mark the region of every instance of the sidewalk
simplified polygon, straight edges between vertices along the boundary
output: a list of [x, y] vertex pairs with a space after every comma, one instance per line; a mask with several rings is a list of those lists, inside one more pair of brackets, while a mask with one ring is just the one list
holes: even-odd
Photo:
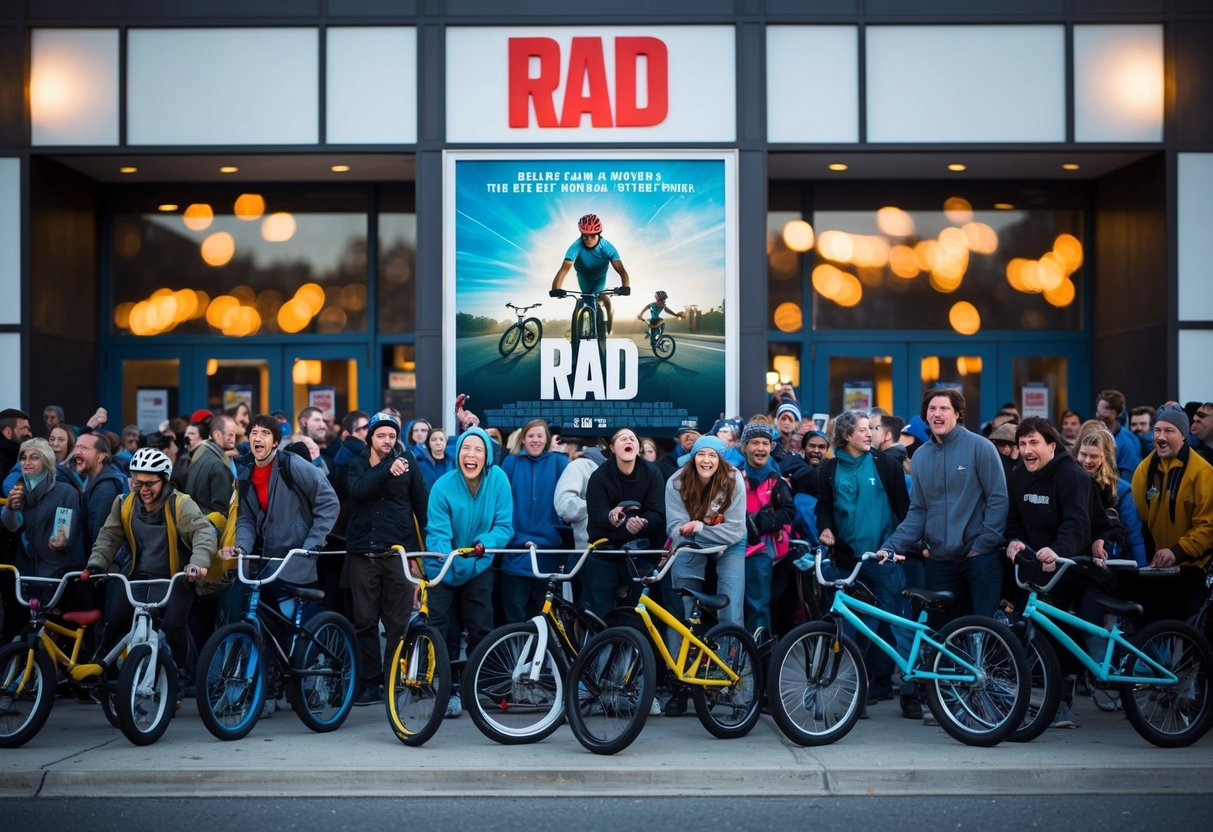
[[501, 747], [482, 736], [467, 716], [445, 722], [434, 738], [422, 748], [408, 748], [394, 739], [383, 706], [356, 708], [339, 732], [313, 734], [288, 710], [258, 724], [246, 739], [228, 744], [214, 739], [201, 724], [193, 702], [187, 702], [159, 743], [139, 749], [106, 723], [99, 707], [59, 698], [44, 730], [23, 748], [0, 750], [0, 796], [283, 796], [502, 795], [584, 796], [741, 795], [819, 796], [836, 795], [960, 795], [1213, 793], [1213, 731], [1191, 748], [1159, 749], [1141, 739], [1121, 714], [1100, 713], [1088, 699], [1076, 702], [1077, 730], [1050, 730], [1033, 743], [980, 749], [954, 742], [941, 729], [902, 719], [895, 701], [869, 707], [870, 716], [837, 744], [813, 749], [790, 745], [766, 715], [748, 737], [729, 741], [711, 738], [693, 715], [680, 718], [651, 717], [635, 744], [614, 757], [596, 756], [582, 749], [565, 726], [540, 744]]

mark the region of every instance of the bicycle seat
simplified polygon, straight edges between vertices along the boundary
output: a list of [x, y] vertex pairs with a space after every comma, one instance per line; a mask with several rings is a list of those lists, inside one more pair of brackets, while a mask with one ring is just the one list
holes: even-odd
[[920, 588], [907, 588], [902, 591], [902, 595], [922, 602], [929, 609], [939, 609], [952, 605], [955, 601], [955, 594], [950, 591], [931, 591]]
[[324, 590], [315, 588], [300, 587], [294, 586], [287, 586], [287, 593], [298, 599], [306, 601], [311, 601], [319, 603], [324, 601], [325, 595]]
[[677, 589], [678, 594], [695, 598], [703, 609], [714, 610], [719, 610], [728, 606], [729, 600], [727, 596], [723, 594], [709, 594], [688, 588], [683, 587]]
[[62, 619], [67, 622], [82, 626], [88, 626], [98, 621], [102, 616], [102, 611], [98, 609], [67, 612], [62, 615]]
[[1121, 616], [1140, 616], [1145, 613], [1141, 604], [1135, 602], [1103, 596], [1100, 596], [1094, 599], [1096, 603]]

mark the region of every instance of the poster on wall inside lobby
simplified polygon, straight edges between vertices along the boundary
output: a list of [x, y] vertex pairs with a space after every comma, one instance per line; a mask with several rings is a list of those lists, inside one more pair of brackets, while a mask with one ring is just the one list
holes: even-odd
[[[737, 409], [736, 348], [736, 155], [728, 151], [501, 153], [447, 152], [445, 159], [444, 226], [444, 361], [446, 402], [463, 392], [485, 426], [513, 429], [538, 416], [565, 434], [607, 435], [624, 426], [640, 434], [669, 438], [681, 425], [703, 428]], [[602, 229], [598, 239], [581, 236], [579, 218], [597, 214]], [[553, 282], [567, 260], [573, 262], [561, 281], [567, 297], [550, 297]], [[614, 294], [622, 285], [622, 271], [628, 276], [630, 295]], [[594, 302], [603, 287], [608, 307]]]

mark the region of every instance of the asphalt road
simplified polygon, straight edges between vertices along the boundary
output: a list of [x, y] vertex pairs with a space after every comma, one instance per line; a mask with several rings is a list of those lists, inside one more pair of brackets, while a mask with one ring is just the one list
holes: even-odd
[[906, 832], [910, 830], [951, 830], [983, 832], [1042, 829], [1070, 832], [1139, 832], [1153, 828], [1176, 832], [1207, 829], [1213, 806], [1213, 796], [994, 798], [959, 797], [709, 798], [409, 798], [407, 782], [402, 782], [400, 798], [264, 798], [225, 799], [220, 793], [209, 799], [9, 799], [3, 805], [7, 829], [45, 828], [50, 821], [59, 827], [97, 830], [199, 832], [250, 829], [299, 832], [338, 832], [348, 829], [419, 829], [421, 825], [450, 832], [531, 832], [535, 829], [607, 832], [638, 828], [731, 832], [735, 830]]

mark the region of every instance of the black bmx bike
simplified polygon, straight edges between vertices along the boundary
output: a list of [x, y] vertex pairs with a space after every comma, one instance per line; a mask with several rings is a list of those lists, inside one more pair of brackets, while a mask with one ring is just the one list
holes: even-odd
[[606, 343], [608, 324], [606, 311], [602, 303], [602, 299], [611, 296], [623, 294], [617, 289], [605, 289], [597, 292], [581, 292], [563, 291], [561, 297], [572, 297], [577, 301], [572, 314], [570, 336], [572, 347], [572, 356], [573, 366], [577, 365], [579, 353], [583, 345], [589, 342], [596, 342], [600, 363], [605, 367], [606, 359]]
[[650, 346], [655, 356], [660, 360], [667, 360], [674, 354], [676, 347], [676, 342], [673, 337], [665, 333], [665, 324], [664, 319], [649, 320], [647, 335]]
[[539, 342], [542, 337], [542, 323], [536, 316], [526, 317], [526, 311], [543, 305], [539, 303], [521, 307], [507, 302], [506, 307], [514, 310], [518, 320], [509, 326], [502, 335], [498, 344], [499, 351], [503, 357], [507, 357], [521, 344], [525, 351], [533, 349]]

